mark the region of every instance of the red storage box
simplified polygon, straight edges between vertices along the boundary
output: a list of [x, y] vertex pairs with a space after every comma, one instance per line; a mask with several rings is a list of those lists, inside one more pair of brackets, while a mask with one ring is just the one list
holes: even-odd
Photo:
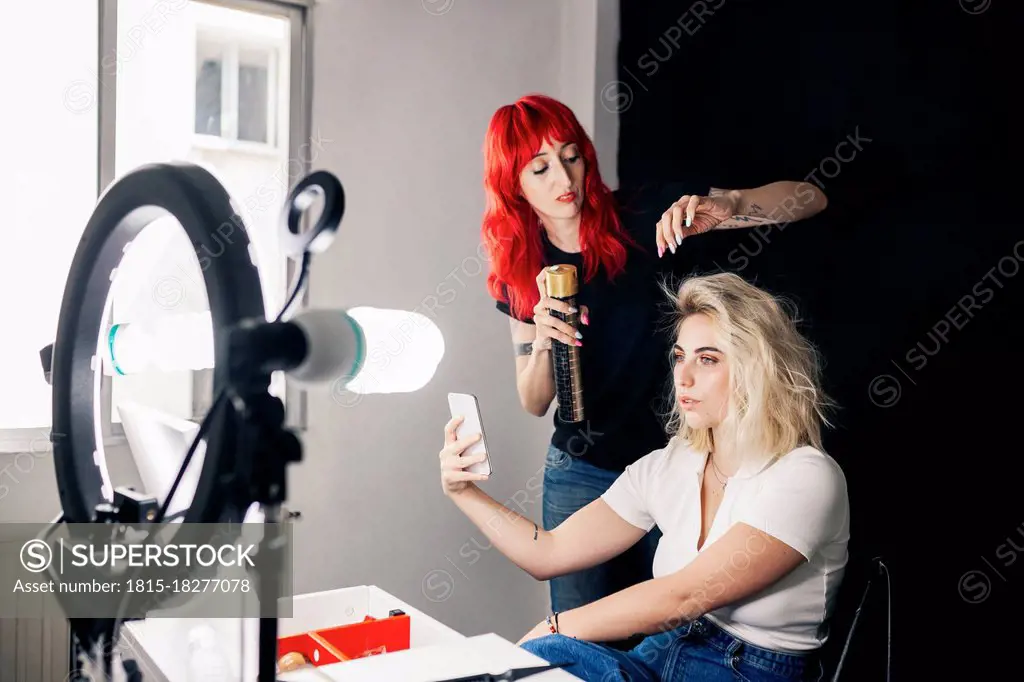
[[[457, 645], [466, 641], [465, 636], [408, 603], [373, 585], [361, 585], [319, 592], [299, 594], [292, 598], [291, 616], [278, 618], [279, 651], [296, 650], [319, 668], [329, 665], [333, 649], [345, 657], [358, 653], [375, 653], [374, 647], [385, 646], [388, 653], [397, 652], [397, 656], [372, 656], [340, 663], [344, 667], [351, 666], [355, 679], [379, 682], [408, 679], [405, 675], [379, 677], [365, 671], [378, 663], [404, 670], [403, 665], [422, 665], [416, 657], [417, 650], [436, 653], [438, 647]], [[190, 633], [197, 627], [212, 627], [229, 664], [241, 679], [255, 681], [258, 668], [258, 639], [260, 622], [259, 618], [218, 618], [160, 617], [126, 623], [122, 630], [123, 641], [147, 672], [146, 677], [162, 682], [180, 682], [190, 679], [189, 658], [181, 653], [187, 651]], [[301, 671], [280, 674], [282, 679], [320, 680], [317, 669], [305, 677]], [[399, 611], [406, 615], [392, 615]], [[425, 665], [439, 665], [428, 661]]]
[[327, 665], [368, 656], [410, 649], [411, 617], [400, 610], [394, 610], [385, 618], [378, 618], [368, 615], [359, 622], [312, 630], [307, 632], [278, 638], [278, 660], [290, 653], [298, 653], [315, 666]]

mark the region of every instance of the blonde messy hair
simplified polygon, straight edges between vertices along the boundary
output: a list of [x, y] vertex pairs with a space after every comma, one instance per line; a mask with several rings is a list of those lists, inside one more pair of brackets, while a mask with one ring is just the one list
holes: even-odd
[[[747, 457], [763, 462], [782, 455], [802, 445], [810, 445], [822, 450], [821, 425], [831, 426], [824, 412], [834, 404], [825, 394], [820, 384], [821, 360], [817, 350], [798, 330], [795, 308], [789, 301], [765, 292], [732, 272], [689, 278], [676, 292], [663, 285], [673, 307], [672, 324], [676, 338], [684, 321], [692, 315], [703, 314], [710, 318], [720, 333], [728, 360], [731, 393], [727, 416], [722, 425], [735, 440], [736, 447]], [[669, 432], [687, 441], [699, 452], [713, 449], [712, 429], [696, 429], [686, 425], [677, 400], [671, 400], [673, 406], [668, 425]]]

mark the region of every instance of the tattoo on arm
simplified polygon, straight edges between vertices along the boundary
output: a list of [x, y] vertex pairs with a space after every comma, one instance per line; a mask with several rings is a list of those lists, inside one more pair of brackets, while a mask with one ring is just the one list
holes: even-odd
[[763, 209], [758, 204], [751, 202], [747, 215], [759, 217], [766, 217]]
[[515, 352], [516, 356], [524, 356], [532, 354], [533, 346], [533, 342], [528, 342], [526, 343], [519, 343], [515, 344]]

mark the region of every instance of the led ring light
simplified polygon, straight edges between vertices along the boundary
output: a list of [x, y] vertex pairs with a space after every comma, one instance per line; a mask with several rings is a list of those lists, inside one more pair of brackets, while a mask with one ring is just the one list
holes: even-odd
[[[234, 229], [231, 242], [225, 245], [222, 232], [225, 226], [235, 227], [241, 222], [224, 187], [206, 170], [190, 164], [167, 163], [144, 166], [118, 180], [101, 198], [85, 230], [71, 266], [63, 298], [52, 361], [53, 407], [52, 426], [55, 469], [65, 522], [86, 523], [96, 520], [96, 506], [105, 500], [98, 456], [96, 412], [100, 372], [97, 346], [108, 309], [107, 304], [112, 276], [130, 242], [150, 223], [169, 214], [179, 222], [198, 253], [222, 253], [216, 258], [205, 258], [208, 265], [203, 271], [214, 332], [213, 392], [216, 396], [226, 384], [229, 357], [223, 332], [248, 318], [265, 318], [260, 278], [249, 254], [249, 241], [243, 229]], [[222, 454], [232, 449], [232, 434], [226, 429], [213, 429], [208, 438], [202, 474], [184, 522], [240, 521], [243, 510], [225, 508], [226, 497], [214, 491], [222, 466]]]
[[[263, 506], [268, 521], [259, 552], [268, 552], [268, 565], [275, 566], [282, 547], [276, 540], [279, 505], [285, 498], [285, 466], [302, 458], [299, 440], [283, 426], [283, 404], [268, 392], [271, 371], [286, 368], [293, 358], [277, 345], [281, 339], [294, 340], [295, 329], [276, 327], [302, 288], [312, 251], [323, 252], [333, 239], [344, 210], [344, 194], [339, 180], [323, 170], [306, 177], [287, 197], [282, 217], [286, 255], [303, 261], [292, 295], [272, 325], [267, 323], [258, 271], [253, 263], [244, 224], [222, 184], [205, 169], [185, 162], [146, 165], [121, 178], [102, 195], [87, 225], [69, 271], [54, 344], [43, 352], [53, 391], [52, 439], [56, 474], [63, 513], [54, 525], [72, 524], [91, 539], [109, 533], [110, 523], [129, 524], [156, 521], [159, 544], [173, 544], [163, 515], [175, 490], [174, 486], [159, 510], [154, 499], [123, 489], [105, 490], [96, 414], [102, 370], [97, 352], [108, 313], [112, 277], [128, 245], [152, 221], [170, 215], [180, 223], [198, 253], [221, 253], [202, 269], [212, 319], [214, 348], [213, 394], [217, 397], [191, 448], [204, 438], [207, 444], [202, 471], [191, 503], [184, 516], [184, 523], [239, 523], [255, 501]], [[117, 618], [71, 618], [72, 630], [86, 657], [95, 656], [91, 648], [103, 643], [104, 668], [110, 673], [110, 644], [116, 642], [122, 614], [148, 611], [182, 600], [182, 595], [125, 594]], [[276, 651], [276, 618], [260, 618], [260, 677], [272, 680]], [[299, 231], [299, 220], [318, 194], [324, 201], [323, 213], [309, 231]], [[260, 604], [276, 601], [277, 593], [273, 579], [259, 580]], [[225, 243], [225, 226], [233, 237]], [[186, 456], [178, 480], [189, 462]]]

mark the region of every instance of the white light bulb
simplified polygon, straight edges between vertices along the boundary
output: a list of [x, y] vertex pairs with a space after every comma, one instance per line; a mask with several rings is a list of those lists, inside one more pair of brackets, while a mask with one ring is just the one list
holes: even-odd
[[444, 339], [436, 325], [426, 316], [410, 311], [359, 307], [348, 310], [348, 315], [359, 323], [366, 339], [365, 360], [361, 370], [345, 387], [356, 394], [414, 392], [425, 386], [434, 375], [445, 351]]
[[[420, 390], [432, 379], [444, 354], [445, 344], [441, 332], [428, 317], [411, 311], [358, 307], [347, 311], [347, 315], [358, 324], [366, 347], [360, 349], [343, 345], [360, 343], [350, 334], [346, 336], [323, 322], [323, 313], [341, 318], [346, 314], [339, 311], [308, 311], [297, 316], [307, 326], [318, 320], [312, 342], [321, 351], [315, 356], [329, 365], [336, 360], [336, 349], [330, 347], [330, 343], [339, 343], [355, 357], [362, 355], [363, 361], [354, 378], [342, 377], [345, 389], [357, 394], [402, 393]], [[131, 374], [150, 371], [166, 372], [214, 367], [212, 320], [210, 311], [200, 313], [170, 314], [142, 322], [116, 325], [110, 330], [105, 372]]]
[[152, 371], [166, 372], [212, 368], [214, 363], [212, 319], [209, 311], [190, 313], [167, 314], [143, 322], [112, 325], [108, 338], [105, 368], [106, 373], [133, 374]]

